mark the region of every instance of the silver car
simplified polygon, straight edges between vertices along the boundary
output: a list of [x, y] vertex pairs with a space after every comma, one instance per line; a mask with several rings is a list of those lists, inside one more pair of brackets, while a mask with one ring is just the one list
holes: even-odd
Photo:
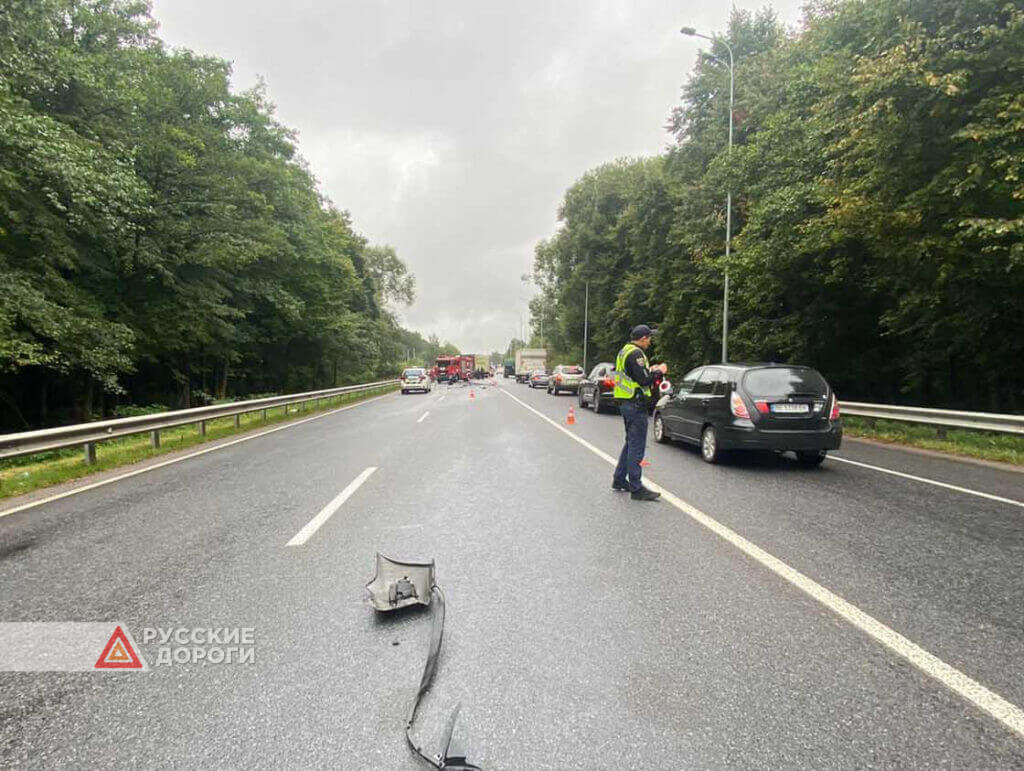
[[413, 391], [421, 391], [428, 394], [432, 388], [432, 382], [428, 374], [424, 368], [408, 368], [403, 371], [401, 378], [401, 390], [402, 394], [407, 394]]
[[549, 376], [546, 371], [541, 369], [532, 371], [528, 377], [527, 383], [531, 388], [546, 387], [549, 381]]
[[550, 394], [557, 395], [564, 390], [573, 393], [577, 393], [585, 374], [581, 366], [575, 365], [557, 365], [549, 378], [546, 391]]

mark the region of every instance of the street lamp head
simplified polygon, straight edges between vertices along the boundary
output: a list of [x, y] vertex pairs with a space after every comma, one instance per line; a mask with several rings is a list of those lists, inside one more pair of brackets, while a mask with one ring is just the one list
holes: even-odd
[[683, 27], [679, 30], [682, 34], [690, 36], [695, 36], [696, 32], [695, 28], [691, 27]]

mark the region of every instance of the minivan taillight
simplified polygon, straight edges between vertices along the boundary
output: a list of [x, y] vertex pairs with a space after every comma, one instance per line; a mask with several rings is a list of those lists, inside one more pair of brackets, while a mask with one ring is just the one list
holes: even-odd
[[832, 399], [832, 406], [829, 418], [831, 422], [840, 419], [840, 409], [838, 400], [835, 394], [833, 392]]
[[733, 391], [730, 397], [730, 407], [733, 415], [739, 418], [749, 419], [750, 416], [746, 406], [738, 392]]

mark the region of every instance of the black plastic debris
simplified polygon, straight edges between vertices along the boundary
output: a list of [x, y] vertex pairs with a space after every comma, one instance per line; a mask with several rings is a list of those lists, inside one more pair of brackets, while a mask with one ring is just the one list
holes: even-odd
[[431, 589], [435, 586], [434, 563], [397, 562], [377, 553], [376, 558], [376, 573], [373, 579], [366, 587], [369, 592], [375, 609], [379, 611], [387, 611], [415, 604], [429, 605], [431, 600]]
[[433, 600], [436, 608], [433, 616], [430, 645], [420, 684], [410, 709], [405, 730], [408, 745], [423, 760], [435, 768], [445, 771], [481, 771], [480, 767], [469, 762], [459, 743], [454, 738], [455, 726], [461, 705], [457, 704], [451, 713], [440, 752], [430, 757], [413, 739], [412, 730], [419, 704], [430, 687], [437, 665], [443, 634], [445, 615], [445, 603], [443, 593], [435, 581], [434, 562], [400, 562], [376, 553], [376, 575], [366, 586], [375, 610], [379, 612], [388, 612], [415, 604], [429, 606]]

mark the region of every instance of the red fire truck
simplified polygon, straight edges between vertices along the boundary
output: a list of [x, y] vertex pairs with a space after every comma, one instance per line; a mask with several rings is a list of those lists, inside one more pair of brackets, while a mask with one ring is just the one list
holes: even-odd
[[450, 356], [446, 355], [437, 357], [435, 365], [431, 370], [431, 376], [435, 382], [456, 382], [460, 380], [468, 380], [474, 371], [476, 358], [472, 355], [456, 355]]

